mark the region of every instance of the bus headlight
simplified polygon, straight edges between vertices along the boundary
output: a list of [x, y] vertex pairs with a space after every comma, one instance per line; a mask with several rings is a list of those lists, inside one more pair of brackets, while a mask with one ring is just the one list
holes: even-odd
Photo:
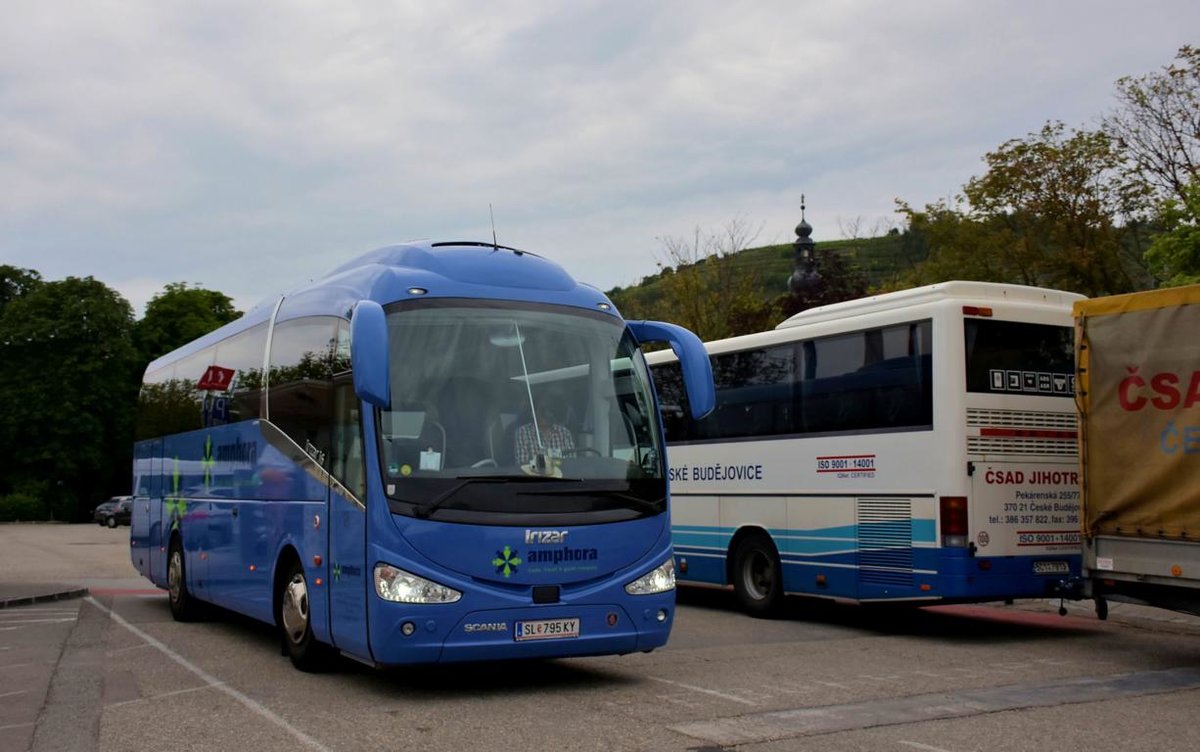
[[673, 558], [670, 558], [657, 567], [641, 577], [629, 583], [625, 587], [626, 592], [632, 595], [644, 595], [655, 594], [675, 590], [675, 568]]
[[374, 580], [377, 593], [382, 599], [394, 602], [417, 604], [431, 604], [452, 603], [461, 599], [462, 593], [456, 590], [384, 563], [378, 563], [374, 570]]

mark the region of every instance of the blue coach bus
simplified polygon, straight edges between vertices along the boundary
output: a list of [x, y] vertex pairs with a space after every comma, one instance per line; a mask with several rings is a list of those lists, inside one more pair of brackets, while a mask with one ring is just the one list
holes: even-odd
[[711, 370], [701, 342], [685, 329], [660, 322], [624, 321], [606, 296], [538, 255], [492, 244], [422, 242], [379, 248], [149, 364], [140, 394], [131, 547], [135, 568], [166, 591], [174, 618], [191, 621], [210, 603], [278, 626], [286, 652], [299, 669], [315, 668], [332, 650], [373, 665], [647, 652], [666, 643], [673, 619], [674, 581], [667, 481], [659, 410], [640, 344], [665, 341], [680, 357], [693, 410], [699, 418], [714, 404]]

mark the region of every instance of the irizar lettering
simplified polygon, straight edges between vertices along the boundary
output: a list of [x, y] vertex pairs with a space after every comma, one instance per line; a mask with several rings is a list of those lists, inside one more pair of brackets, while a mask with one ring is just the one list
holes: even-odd
[[569, 530], [540, 530], [526, 529], [524, 539], [526, 544], [565, 544]]

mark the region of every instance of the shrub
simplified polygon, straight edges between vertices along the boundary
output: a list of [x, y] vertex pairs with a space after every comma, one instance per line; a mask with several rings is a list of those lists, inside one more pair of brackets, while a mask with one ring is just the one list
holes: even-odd
[[37, 497], [27, 493], [17, 492], [0, 498], [0, 522], [23, 521], [38, 521], [47, 519], [47, 511], [43, 502]]

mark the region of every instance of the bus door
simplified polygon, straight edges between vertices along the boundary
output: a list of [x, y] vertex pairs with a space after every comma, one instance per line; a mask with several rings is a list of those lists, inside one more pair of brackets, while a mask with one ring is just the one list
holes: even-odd
[[371, 577], [366, 560], [367, 499], [363, 431], [360, 406], [349, 374], [342, 374], [334, 379], [334, 413], [330, 468], [331, 479], [328, 494], [328, 580], [330, 597], [329, 620], [332, 641], [339, 649], [364, 658], [371, 656], [367, 634], [367, 598]]

